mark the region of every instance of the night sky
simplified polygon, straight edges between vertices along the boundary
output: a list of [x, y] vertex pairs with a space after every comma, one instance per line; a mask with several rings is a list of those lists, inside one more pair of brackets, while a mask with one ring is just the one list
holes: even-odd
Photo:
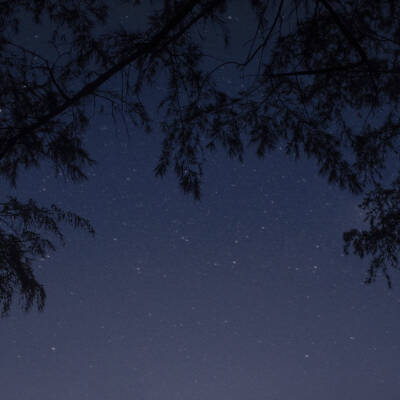
[[[54, 203], [90, 219], [96, 230], [95, 238], [66, 228], [66, 246], [38, 263], [37, 276], [44, 283], [48, 297], [44, 312], [23, 313], [16, 304], [8, 318], [1, 320], [0, 397], [5, 400], [75, 400], [79, 399], [114, 400], [321, 400], [374, 399], [398, 400], [400, 392], [399, 344], [400, 322], [400, 276], [393, 275], [393, 289], [389, 290], [383, 278], [371, 286], [363, 284], [369, 261], [343, 255], [342, 231], [362, 226], [363, 217], [357, 206], [361, 199], [327, 183], [317, 172], [315, 162], [307, 160], [294, 161], [278, 150], [259, 161], [249, 148], [243, 164], [228, 158], [223, 151], [215, 153], [206, 164], [200, 202], [182, 193], [173, 174], [158, 180], [153, 171], [159, 155], [161, 136], [156, 130], [148, 136], [139, 129], [132, 129], [129, 135], [105, 116], [94, 119], [87, 134], [87, 148], [98, 164], [87, 171], [90, 180], [81, 184], [64, 183], [46, 166], [21, 176], [16, 192], [3, 185], [3, 193], [16, 193], [21, 198], [32, 197], [45, 205]], [[232, 28], [241, 34], [246, 24], [238, 10], [232, 10]], [[230, 77], [224, 74], [225, 85], [232, 83]]]

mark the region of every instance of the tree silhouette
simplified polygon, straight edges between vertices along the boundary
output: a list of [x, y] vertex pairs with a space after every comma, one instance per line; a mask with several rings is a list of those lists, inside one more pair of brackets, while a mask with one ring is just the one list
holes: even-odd
[[[172, 168], [184, 192], [200, 197], [202, 166], [213, 149], [224, 148], [229, 156], [241, 160], [246, 146], [250, 143], [260, 157], [280, 146], [293, 158], [305, 156], [316, 160], [319, 173], [327, 177], [328, 181], [356, 194], [366, 193], [361, 206], [365, 213], [368, 230], [353, 229], [344, 234], [345, 249], [361, 256], [372, 256], [367, 282], [374, 280], [381, 270], [390, 284], [389, 268], [396, 268], [400, 236], [399, 212], [400, 176], [388, 185], [384, 178], [388, 171], [388, 163], [398, 159], [400, 22], [400, 4], [393, 0], [372, 1], [282, 0], [244, 0], [242, 6], [252, 11], [254, 33], [246, 39], [246, 55], [235, 59], [208, 51], [207, 41], [223, 38], [226, 47], [239, 48], [243, 43], [231, 43], [227, 11], [231, 0], [165, 0], [156, 4], [152, 2], [145, 29], [112, 28], [107, 2], [100, 0], [10, 0], [0, 4], [0, 175], [12, 185], [16, 185], [20, 169], [37, 167], [46, 161], [52, 164], [56, 173], [76, 181], [86, 179], [85, 168], [94, 162], [81, 144], [92, 112], [100, 112], [107, 106], [115, 113], [128, 116], [132, 124], [150, 132], [153, 120], [140, 96], [144, 90], [151, 89], [157, 80], [167, 78], [167, 92], [158, 105], [164, 137], [159, 161], [155, 168], [156, 176], [163, 176]], [[43, 287], [36, 281], [33, 271], [34, 258], [54, 249], [54, 244], [42, 231], [63, 239], [59, 224], [65, 222], [94, 233], [88, 221], [54, 206], [42, 208], [33, 201], [22, 203], [15, 198], [10, 198], [0, 205], [0, 292], [3, 313], [7, 314], [14, 294], [18, 291], [27, 311], [34, 303], [41, 309], [45, 299]], [[27, 46], [19, 33], [20, 24], [29, 17], [49, 40], [46, 50]], [[223, 88], [215, 75], [223, 68], [231, 69], [244, 84], [234, 94]], [[107, 83], [119, 76], [122, 84], [118, 90]], [[124, 0], [140, 11], [142, 1]]]

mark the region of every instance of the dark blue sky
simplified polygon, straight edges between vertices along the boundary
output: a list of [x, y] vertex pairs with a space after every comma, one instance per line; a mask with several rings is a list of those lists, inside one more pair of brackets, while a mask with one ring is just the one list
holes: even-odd
[[[45, 285], [48, 296], [45, 312], [24, 314], [16, 306], [8, 318], [1, 320], [0, 396], [6, 400], [136, 399], [141, 400], [321, 400], [374, 399], [397, 400], [400, 392], [399, 349], [400, 279], [394, 275], [394, 289], [388, 290], [383, 279], [370, 286], [363, 285], [368, 263], [351, 256], [342, 256], [342, 231], [362, 225], [362, 216], [356, 206], [360, 199], [329, 185], [317, 174], [314, 162], [303, 160], [295, 162], [278, 151], [259, 161], [249, 149], [243, 164], [230, 160], [222, 153], [215, 154], [206, 164], [202, 200], [198, 202], [182, 194], [174, 176], [156, 180], [153, 171], [159, 152], [160, 135], [156, 131], [150, 136], [136, 130], [128, 138], [122, 130], [117, 134], [111, 121], [101, 118], [92, 121], [87, 140], [90, 153], [99, 163], [89, 171], [89, 181], [75, 186], [56, 179], [44, 168], [21, 177], [17, 192], [21, 196], [30, 196], [47, 204], [52, 202], [90, 218], [97, 231], [95, 239], [71, 230], [66, 230], [67, 246], [39, 263], [38, 276]], [[234, 22], [240, 24], [240, 17], [232, 13]]]

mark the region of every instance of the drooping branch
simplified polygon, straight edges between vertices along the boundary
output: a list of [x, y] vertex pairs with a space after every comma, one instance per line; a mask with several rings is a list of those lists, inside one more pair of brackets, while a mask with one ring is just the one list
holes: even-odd
[[24, 137], [33, 133], [71, 107], [77, 104], [83, 99], [95, 93], [98, 88], [130, 64], [142, 57], [153, 54], [162, 48], [177, 40], [199, 20], [206, 15], [211, 13], [215, 8], [224, 3], [225, 0], [211, 0], [204, 4], [201, 11], [180, 28], [176, 33], [171, 35], [175, 28], [181, 24], [195, 8], [198, 4], [198, 0], [186, 0], [176, 7], [176, 12], [160, 31], [154, 35], [152, 39], [145, 43], [139, 44], [133, 54], [126, 57], [121, 60], [112, 67], [87, 84], [74, 95], [69, 97], [66, 101], [56, 107], [51, 111], [40, 118], [34, 123], [25, 127], [19, 128], [20, 132], [9, 139], [3, 142], [3, 148], [0, 153], [0, 159], [6, 156], [9, 151]]
[[358, 42], [345, 26], [339, 16], [332, 7], [330, 3], [326, 0], [320, 0], [321, 2], [328, 11], [339, 28], [345, 37], [352, 46], [358, 53], [363, 62], [368, 65], [369, 63], [368, 57], [364, 50]]

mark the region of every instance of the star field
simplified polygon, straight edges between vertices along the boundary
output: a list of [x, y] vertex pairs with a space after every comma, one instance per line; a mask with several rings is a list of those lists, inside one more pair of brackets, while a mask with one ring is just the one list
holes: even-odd
[[[157, 130], [148, 136], [136, 128], [128, 136], [121, 125], [99, 116], [93, 118], [87, 137], [87, 146], [97, 165], [88, 170], [88, 181], [76, 185], [55, 178], [48, 166], [22, 175], [15, 193], [22, 198], [32, 197], [45, 204], [53, 203], [88, 218], [97, 230], [95, 238], [66, 228], [66, 245], [37, 263], [38, 280], [44, 283], [48, 297], [44, 312], [23, 314], [16, 305], [8, 318], [1, 320], [2, 355], [0, 365], [1, 398], [8, 400], [136, 399], [141, 400], [310, 400], [397, 399], [400, 392], [399, 358], [400, 306], [399, 276], [393, 276], [393, 289], [389, 291], [383, 278], [371, 286], [363, 285], [368, 261], [343, 254], [342, 232], [363, 225], [363, 216], [357, 206], [361, 199], [329, 184], [318, 175], [315, 162], [307, 160], [292, 161], [281, 148], [259, 161], [250, 147], [242, 164], [217, 151], [206, 163], [200, 202], [183, 194], [173, 174], [157, 180], [153, 171], [159, 155], [161, 136]], [[226, 17], [236, 26], [236, 36], [247, 30], [246, 17], [233, 8]], [[126, 25], [132, 18], [128, 11], [121, 7], [116, 18]], [[238, 83], [225, 71], [220, 76], [227, 88]], [[162, 94], [162, 81], [155, 90]]]

